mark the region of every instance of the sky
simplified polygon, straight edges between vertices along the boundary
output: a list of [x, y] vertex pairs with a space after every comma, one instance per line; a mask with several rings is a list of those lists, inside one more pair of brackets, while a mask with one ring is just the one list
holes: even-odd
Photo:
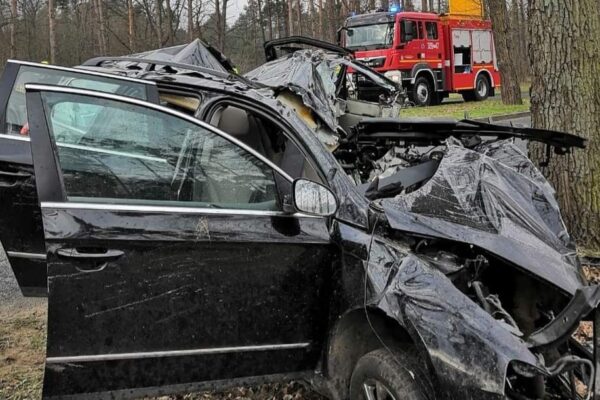
[[230, 24], [234, 23], [242, 12], [245, 5], [246, 7], [247, 3], [247, 0], [230, 0], [230, 4], [231, 3], [228, 7], [228, 16], [227, 20], [228, 24]]

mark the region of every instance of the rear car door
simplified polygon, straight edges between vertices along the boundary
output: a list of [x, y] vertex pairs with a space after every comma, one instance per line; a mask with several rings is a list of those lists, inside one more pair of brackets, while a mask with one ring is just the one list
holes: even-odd
[[[152, 82], [83, 70], [10, 60], [6, 64], [0, 85], [0, 239], [22, 292], [25, 296], [46, 296], [47, 292], [45, 253], [40, 212], [35, 186], [28, 131], [25, 98], [25, 83], [37, 83], [86, 88], [118, 94], [159, 103], [157, 86]], [[82, 110], [72, 110], [81, 119], [89, 119], [90, 115]]]
[[[41, 203], [48, 267], [48, 334], [44, 398], [86, 394], [94, 398], [102, 393], [115, 397], [197, 389], [208, 381], [280, 374], [296, 374], [315, 369], [327, 320], [332, 251], [327, 219], [282, 212], [281, 195], [290, 192], [291, 177], [251, 148], [215, 128], [176, 111], [121, 96], [50, 86], [27, 86], [27, 104], [37, 188]], [[95, 122], [69, 118], [72, 108], [86, 109]]]

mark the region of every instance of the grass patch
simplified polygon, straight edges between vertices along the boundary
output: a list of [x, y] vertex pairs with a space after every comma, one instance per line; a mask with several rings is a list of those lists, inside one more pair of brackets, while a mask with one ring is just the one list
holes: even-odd
[[501, 100], [496, 98], [490, 99], [480, 102], [462, 102], [455, 95], [451, 95], [450, 99], [438, 106], [422, 107], [414, 107], [401, 110], [400, 117], [443, 117], [457, 119], [464, 119], [466, 113], [470, 119], [484, 118], [488, 117], [529, 111], [530, 107], [530, 103], [529, 99], [523, 99], [523, 105], [504, 105]]
[[45, 353], [46, 315], [45, 306], [37, 306], [30, 309], [9, 312], [8, 310], [0, 312], [0, 398], [9, 400], [41, 399], [41, 393]]

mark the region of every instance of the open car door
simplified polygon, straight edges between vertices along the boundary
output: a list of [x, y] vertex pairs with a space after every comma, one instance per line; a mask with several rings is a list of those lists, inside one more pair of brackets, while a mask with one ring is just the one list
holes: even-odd
[[[327, 303], [332, 251], [327, 219], [283, 212], [280, 197], [291, 190], [291, 177], [260, 154], [217, 129], [181, 113], [134, 99], [72, 88], [27, 85], [27, 105], [37, 189], [41, 203], [47, 257], [49, 289], [47, 355], [43, 398], [100, 397], [118, 398], [199, 389], [205, 382], [282, 374], [294, 376], [316, 369], [327, 322]], [[75, 108], [94, 114], [93, 123], [63, 120]]]
[[[25, 296], [46, 296], [47, 292], [46, 266], [41, 217], [36, 193], [29, 139], [29, 126], [26, 113], [25, 85], [29, 83], [47, 84], [92, 89], [159, 103], [159, 97], [157, 88], [154, 82], [91, 71], [20, 61], [9, 60], [5, 67], [0, 86], [0, 239], [21, 290]], [[93, 116], [84, 108], [77, 110], [73, 109], [71, 115], [63, 115], [63, 123], [74, 118], [90, 124]]]

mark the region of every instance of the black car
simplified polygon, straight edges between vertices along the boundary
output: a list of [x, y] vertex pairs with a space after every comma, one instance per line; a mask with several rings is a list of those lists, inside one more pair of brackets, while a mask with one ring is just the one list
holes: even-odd
[[[598, 287], [587, 284], [560, 215], [553, 189], [514, 142], [514, 138], [540, 142], [560, 155], [585, 144], [582, 139], [568, 134], [463, 121], [411, 121], [387, 118], [366, 118], [323, 137], [324, 121], [313, 114], [314, 124], [307, 122], [306, 110], [282, 102], [277, 89], [256, 86], [245, 79], [200, 71], [176, 72], [147, 69], [133, 77], [13, 62], [7, 65], [2, 84], [0, 122], [6, 131], [0, 137], [1, 239], [21, 287], [32, 292], [44, 292], [47, 266], [48, 338], [44, 398], [128, 398], [284, 379], [304, 379], [331, 399], [501, 399], [582, 398], [592, 391], [597, 363], [591, 344], [575, 342], [570, 335], [582, 319], [594, 319], [600, 296]], [[57, 75], [50, 79], [23, 78], [24, 73]], [[587, 392], [578, 395], [576, 383]]]

